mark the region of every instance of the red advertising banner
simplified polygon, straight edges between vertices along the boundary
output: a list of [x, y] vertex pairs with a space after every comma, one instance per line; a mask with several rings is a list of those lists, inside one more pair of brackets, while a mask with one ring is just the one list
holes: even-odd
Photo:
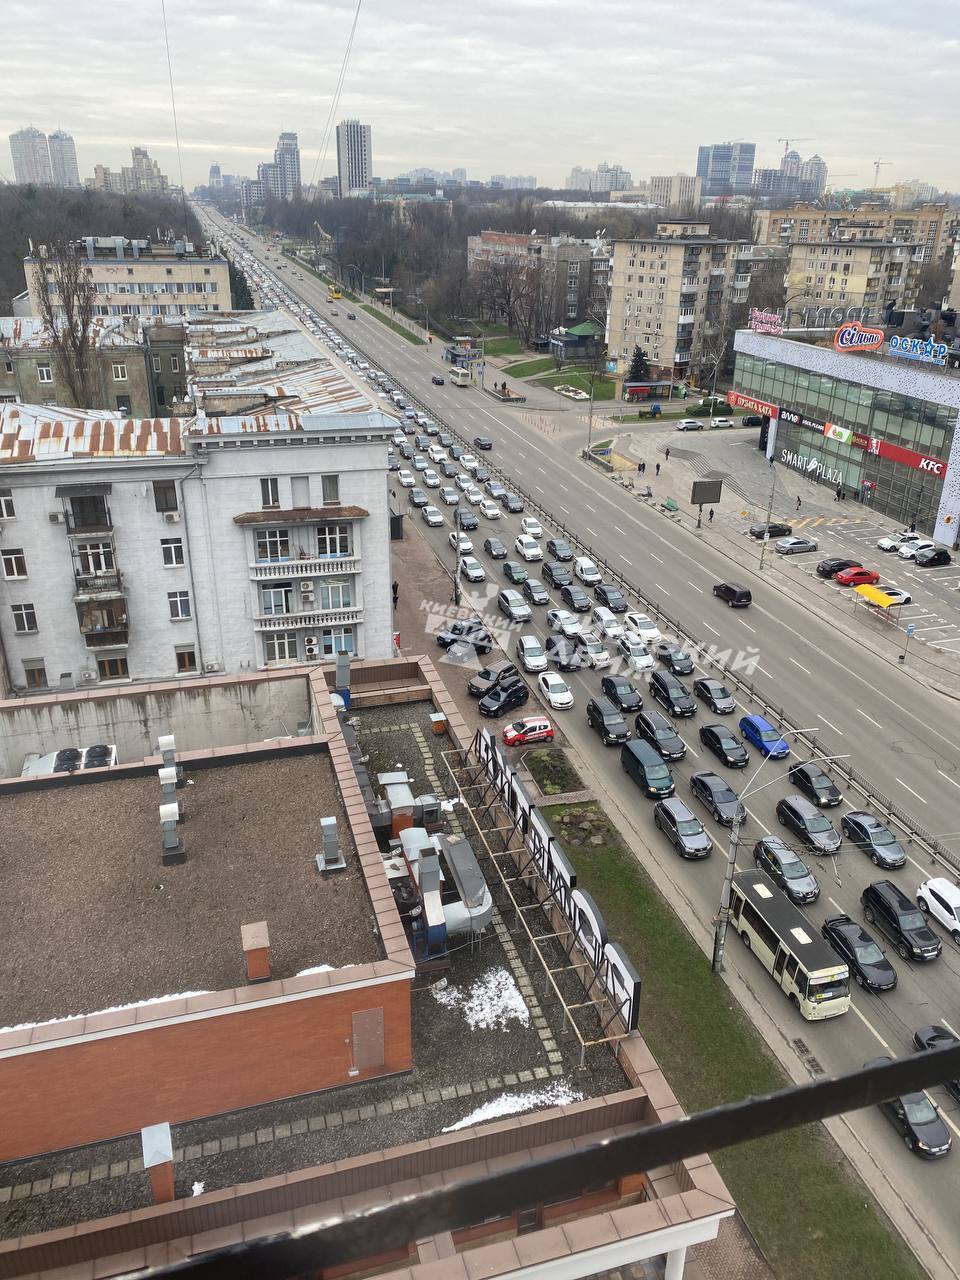
[[729, 391], [726, 397], [729, 404], [734, 407], [747, 409], [753, 412], [771, 417], [776, 417], [778, 410], [777, 406], [759, 400], [735, 391]]
[[869, 452], [940, 478], [946, 474], [947, 460], [936, 458], [884, 441], [871, 438]]

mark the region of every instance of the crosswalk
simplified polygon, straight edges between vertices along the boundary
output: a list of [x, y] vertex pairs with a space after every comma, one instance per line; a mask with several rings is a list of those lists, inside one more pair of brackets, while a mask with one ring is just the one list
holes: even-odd
[[850, 517], [843, 515], [833, 515], [829, 516], [808, 516], [792, 519], [788, 522], [796, 529], [810, 529], [819, 527], [838, 526], [845, 526], [853, 528], [858, 525], [865, 525], [869, 523], [866, 517]]

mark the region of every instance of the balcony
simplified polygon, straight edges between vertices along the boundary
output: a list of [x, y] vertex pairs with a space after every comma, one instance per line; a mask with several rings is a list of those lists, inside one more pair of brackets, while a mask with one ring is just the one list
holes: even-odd
[[287, 560], [251, 562], [249, 566], [250, 575], [255, 581], [309, 578], [333, 575], [341, 575], [361, 572], [361, 561], [359, 554], [341, 557], [309, 557]]
[[129, 635], [127, 625], [96, 628], [83, 632], [87, 649], [93, 649], [127, 647], [129, 642]]
[[113, 529], [112, 518], [110, 509], [105, 503], [97, 507], [93, 507], [66, 511], [66, 523], [68, 533], [73, 536], [83, 536], [97, 534], [110, 533]]
[[102, 600], [124, 596], [122, 576], [118, 571], [86, 572], [75, 566], [75, 601], [80, 602], [88, 600]]
[[691, 358], [691, 353], [688, 351], [681, 351], [677, 350], [674, 358], [675, 364], [682, 364], [689, 363]]
[[749, 273], [744, 274], [739, 274], [735, 276], [733, 282], [735, 287], [742, 288], [746, 287], [749, 285], [751, 277]]
[[277, 631], [284, 631], [309, 628], [313, 629], [336, 625], [353, 624], [362, 620], [363, 610], [361, 606], [353, 606], [328, 610], [316, 609], [304, 609], [295, 613], [274, 614], [257, 616], [254, 621], [255, 629], [262, 632]]

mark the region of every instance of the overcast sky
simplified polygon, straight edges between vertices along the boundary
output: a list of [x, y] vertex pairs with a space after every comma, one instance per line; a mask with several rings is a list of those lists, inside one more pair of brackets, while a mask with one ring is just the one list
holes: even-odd
[[[697, 144], [738, 139], [757, 142], [757, 165], [776, 166], [787, 134], [804, 157], [818, 151], [841, 186], [872, 185], [875, 158], [885, 159], [880, 184], [917, 177], [945, 189], [960, 190], [955, 108], [960, 72], [960, 38], [945, 9], [909, 9], [899, 0], [854, 4], [820, 0], [363, 0], [355, 42], [334, 122], [353, 115], [372, 125], [374, 173], [386, 178], [420, 164], [443, 170], [464, 166], [470, 178], [487, 179], [493, 173], [534, 174], [542, 185], [561, 185], [572, 166], [618, 161], [642, 179], [653, 173], [695, 172]], [[210, 162], [219, 160], [224, 172], [255, 175], [257, 161], [269, 159], [281, 129], [299, 132], [304, 182], [314, 176], [356, 0], [230, 0], [229, 6], [166, 0], [184, 179], [188, 188], [206, 179]], [[5, 0], [0, 63], [0, 127], [5, 135], [30, 122], [48, 132], [60, 126], [75, 135], [82, 179], [100, 162], [115, 168], [128, 161], [131, 144], [145, 145], [173, 182], [179, 179], [159, 0], [129, 0], [116, 6], [87, 0]], [[0, 174], [13, 180], [9, 148], [0, 146]], [[332, 143], [320, 175], [335, 172], [335, 147]]]

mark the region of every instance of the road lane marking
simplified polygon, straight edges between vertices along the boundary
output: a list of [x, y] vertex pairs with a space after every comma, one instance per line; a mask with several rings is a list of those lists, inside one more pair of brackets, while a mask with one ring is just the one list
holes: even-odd
[[828, 901], [842, 914], [846, 914], [843, 909], [837, 901], [831, 897], [828, 896]]
[[937, 771], [940, 776], [956, 787], [960, 788], [960, 783], [954, 778], [948, 775], [938, 768]]
[[561, 511], [565, 514], [568, 515], [570, 514], [568, 510], [562, 506], [558, 509]]
[[653, 552], [648, 552], [651, 558], [655, 560], [658, 564], [663, 565], [664, 561], [657, 556]]
[[622, 555], [618, 553], [621, 560], [628, 565], [632, 566], [632, 562]]
[[558, 482], [558, 487], [565, 492], [569, 492], [569, 490], [567, 486], [562, 484]]
[[538, 467], [537, 469], [539, 473], [543, 474], [547, 474], [546, 470], [542, 467]]
[[864, 712], [859, 708], [856, 708], [857, 712], [864, 718], [865, 718], [876, 727], [882, 730], [882, 726], [875, 720]]
[[806, 674], [809, 675], [812, 673], [808, 669], [801, 664], [797, 662], [793, 658], [789, 658], [789, 660], [793, 665], [797, 667]]
[[660, 591], [664, 595], [668, 597], [670, 596], [670, 593], [665, 590], [660, 584], [654, 583], [655, 588]]
[[844, 736], [842, 731], [823, 716], [818, 713], [817, 717], [832, 730], [841, 736]]
[[895, 781], [905, 788], [921, 802], [927, 804], [926, 800], [910, 787], [898, 777], [896, 777]]
[[703, 595], [703, 590], [693, 582], [687, 579], [687, 584], [694, 588], [698, 592]]
[[597, 536], [595, 532], [587, 526], [586, 531], [586, 532], [593, 537]]
[[586, 510], [596, 514], [596, 509], [588, 504], [584, 504]]
[[761, 828], [768, 835], [772, 834], [769, 828], [764, 825], [748, 807], [744, 805], [744, 807], [747, 813]]
[[757, 668], [762, 674], [766, 675], [770, 679], [775, 678], [767, 671], [758, 664]]
[[851, 999], [850, 1008], [861, 1020], [868, 1029], [889, 1053], [893, 1053], [889, 1045], [872, 1024], [857, 1007], [852, 998]]
[[753, 634], [756, 634], [755, 629], [748, 624], [741, 618], [740, 620], [741, 624], [749, 631]]
[[624, 530], [618, 526], [614, 526], [615, 531], [623, 536], [627, 536]]
[[537, 492], [544, 493], [544, 489], [537, 485], [538, 486], [534, 486]]
[[702, 625], [713, 634], [719, 638], [720, 633], [713, 628], [710, 624], [703, 622]]
[[941, 1017], [939, 1020], [941, 1025], [942, 1025], [949, 1031], [960, 1039], [960, 1033], [957, 1032], [945, 1018]]

